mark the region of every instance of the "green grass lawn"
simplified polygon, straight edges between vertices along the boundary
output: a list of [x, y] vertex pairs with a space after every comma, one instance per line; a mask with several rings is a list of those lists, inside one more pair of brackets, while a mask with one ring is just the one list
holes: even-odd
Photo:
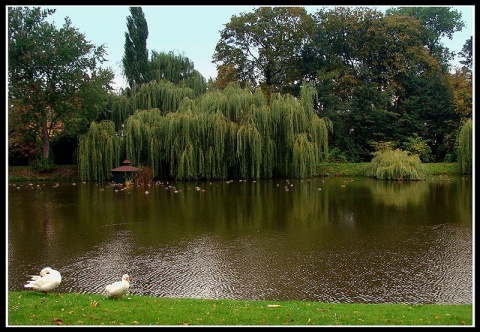
[[185, 299], [127, 295], [120, 299], [111, 299], [99, 294], [53, 293], [46, 294], [30, 291], [9, 291], [8, 296], [8, 326], [66, 325], [81, 326], [85, 325], [132, 326], [216, 326], [220, 325], [227, 326], [363, 326], [472, 326], [473, 308], [471, 304], [461, 305], [440, 305], [378, 304], [349, 304], [323, 303], [308, 301], [262, 301]]

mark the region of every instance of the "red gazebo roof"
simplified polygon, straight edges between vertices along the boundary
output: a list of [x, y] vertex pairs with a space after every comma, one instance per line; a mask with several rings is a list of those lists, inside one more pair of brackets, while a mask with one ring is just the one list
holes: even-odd
[[131, 166], [131, 162], [127, 159], [126, 159], [122, 162], [122, 166], [115, 168], [110, 171], [115, 172], [133, 172], [138, 171], [138, 168], [133, 166]]

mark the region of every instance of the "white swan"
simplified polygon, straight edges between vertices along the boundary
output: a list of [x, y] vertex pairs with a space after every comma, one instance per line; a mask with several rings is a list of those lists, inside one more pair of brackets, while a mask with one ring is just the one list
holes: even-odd
[[45, 268], [41, 270], [39, 275], [30, 275], [31, 279], [24, 286], [25, 288], [34, 290], [35, 291], [43, 292], [46, 294], [54, 289], [60, 285], [61, 281], [61, 275], [58, 271], [53, 269], [49, 267], [45, 267]]
[[109, 297], [114, 298], [120, 298], [124, 295], [126, 294], [129, 289], [130, 282], [130, 278], [128, 274], [124, 274], [121, 281], [118, 281], [113, 283], [106, 286], [105, 289]]

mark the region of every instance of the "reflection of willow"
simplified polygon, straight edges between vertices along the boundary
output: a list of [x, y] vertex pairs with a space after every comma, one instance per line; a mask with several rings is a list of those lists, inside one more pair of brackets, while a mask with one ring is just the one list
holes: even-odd
[[54, 221], [55, 215], [52, 211], [52, 203], [48, 200], [43, 206], [43, 212], [44, 216], [43, 216], [45, 236], [46, 236], [47, 243], [55, 243], [56, 241], [55, 235], [56, 235], [55, 223]]
[[[446, 208], [452, 211], [458, 211], [458, 218], [455, 219], [462, 223], [467, 224], [471, 224], [472, 220], [473, 209], [472, 194], [472, 179], [467, 177], [460, 177], [450, 178], [449, 181], [440, 181], [435, 185], [440, 186], [446, 186], [447, 189], [453, 193], [440, 197], [444, 200], [440, 204]], [[455, 197], [459, 198], [455, 200], [458, 204], [454, 204], [449, 197]]]
[[[167, 176], [180, 180], [243, 178], [255, 179], [277, 177], [289, 177], [304, 178], [316, 175], [316, 165], [325, 160], [328, 150], [328, 132], [332, 127], [329, 120], [320, 118], [314, 113], [313, 102], [316, 90], [306, 84], [302, 89], [300, 100], [288, 95], [272, 94], [269, 105], [260, 89], [255, 92], [240, 88], [239, 84], [232, 84], [223, 91], [208, 92], [196, 98], [174, 85], [160, 87], [158, 83], [153, 82], [148, 86], [141, 87], [135, 92], [133, 104], [146, 106], [143, 110], [139, 109], [125, 120], [125, 144], [126, 154], [133, 165], [151, 165], [154, 177]], [[101, 153], [96, 152], [99, 145], [94, 139], [102, 136], [88, 134], [84, 135], [93, 139], [82, 139], [79, 157], [80, 173], [83, 180], [99, 179], [100, 172], [82, 170], [99, 169], [109, 169], [113, 167], [110, 160], [105, 160], [105, 164], [89, 165], [92, 156], [103, 154], [108, 146], [102, 145]], [[112, 142], [116, 143], [116, 137], [109, 136]]]
[[[155, 212], [151, 211], [148, 216], [154, 225], [158, 224], [158, 220], [165, 220], [167, 225], [172, 220], [178, 220], [183, 226], [192, 230], [202, 225], [210, 225], [206, 228], [216, 231], [214, 233], [229, 235], [233, 230], [237, 234], [242, 234], [265, 230], [273, 230], [296, 231], [303, 229], [309, 232], [324, 226], [329, 214], [327, 193], [318, 191], [316, 185], [308, 181], [277, 179], [276, 180], [244, 181], [235, 181], [228, 183], [224, 181], [202, 182], [197, 185], [206, 191], [201, 192], [194, 189], [195, 184], [187, 182], [177, 183], [178, 187], [183, 189], [180, 193], [174, 196], [174, 200], [160, 199], [162, 206], [158, 207], [159, 217], [152, 216]], [[172, 197], [171, 193], [166, 192], [166, 196]], [[285, 186], [290, 187], [289, 191], [284, 190]], [[167, 227], [164, 223], [163, 227]]]
[[402, 182], [394, 181], [374, 181], [370, 186], [372, 193], [372, 197], [379, 203], [391, 206], [402, 207], [410, 204], [415, 205], [419, 205], [425, 201], [425, 197], [429, 191], [429, 186], [427, 182], [411, 181]]
[[462, 178], [456, 187], [458, 200], [459, 208], [459, 213], [460, 217], [459, 220], [470, 222], [472, 221], [473, 210], [472, 193], [472, 180], [468, 178]]
[[312, 232], [317, 229], [325, 227], [331, 213], [328, 203], [328, 198], [330, 194], [329, 188], [323, 186], [324, 191], [318, 191], [316, 184], [306, 181], [301, 181], [297, 180], [288, 182], [293, 185], [288, 192], [281, 190], [277, 193], [275, 199], [279, 201], [276, 208], [281, 211], [276, 218], [282, 218], [289, 229], [293, 231], [300, 229], [304, 229], [308, 232]]

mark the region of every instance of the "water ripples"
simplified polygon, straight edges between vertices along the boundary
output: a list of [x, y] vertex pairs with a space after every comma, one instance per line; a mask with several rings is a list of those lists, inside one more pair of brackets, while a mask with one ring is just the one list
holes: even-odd
[[[374, 182], [376, 190], [372, 192], [368, 186], [355, 181], [343, 188], [337, 183], [327, 184], [322, 182], [322, 191], [312, 190], [318, 186], [308, 182], [298, 183], [287, 193], [271, 183], [212, 185], [202, 194], [184, 187], [183, 195], [167, 196], [165, 192], [152, 191], [147, 199], [142, 191], [123, 196], [106, 190], [100, 193], [86, 186], [76, 186], [73, 192], [51, 193], [43, 189], [44, 196], [34, 198], [15, 192], [10, 207], [13, 213], [9, 216], [8, 290], [22, 290], [28, 274], [38, 273], [45, 263], [62, 272], [62, 281], [58, 292], [94, 293], [103, 294], [105, 285], [117, 281], [126, 273], [131, 277], [130, 294], [177, 298], [268, 300], [306, 300], [336, 303], [354, 303], [467, 304], [473, 302], [473, 255], [471, 217], [468, 209], [450, 197], [448, 209], [439, 203], [448, 196], [439, 194], [429, 195], [429, 187], [423, 190], [426, 199], [394, 205], [382, 196], [393, 196], [383, 182]], [[45, 204], [51, 195], [58, 201], [54, 204]], [[28, 211], [44, 211], [36, 214]], [[296, 190], [302, 191], [294, 197]]]
[[[63, 278], [62, 291], [85, 293], [102, 293], [105, 285], [117, 280], [126, 272], [131, 276], [130, 294], [183, 298], [277, 300], [308, 300], [338, 303], [406, 303], [416, 304], [435, 303], [440, 304], [445, 303], [457, 304], [472, 303], [472, 279], [471, 262], [450, 251], [449, 240], [458, 243], [463, 232], [457, 232], [451, 227], [446, 226], [433, 231], [444, 233], [443, 240], [415, 256], [409, 250], [398, 248], [398, 252], [368, 252], [368, 249], [336, 252], [328, 250], [307, 254], [290, 252], [287, 246], [281, 246], [282, 236], [273, 237], [268, 241], [245, 237], [232, 242], [224, 241], [214, 235], [199, 237], [175, 249], [167, 247], [135, 249], [131, 247], [128, 233], [119, 233], [109, 242], [99, 245], [97, 249], [62, 267]], [[470, 246], [467, 240], [463, 249], [469, 250]], [[276, 255], [285, 258], [277, 260]]]

